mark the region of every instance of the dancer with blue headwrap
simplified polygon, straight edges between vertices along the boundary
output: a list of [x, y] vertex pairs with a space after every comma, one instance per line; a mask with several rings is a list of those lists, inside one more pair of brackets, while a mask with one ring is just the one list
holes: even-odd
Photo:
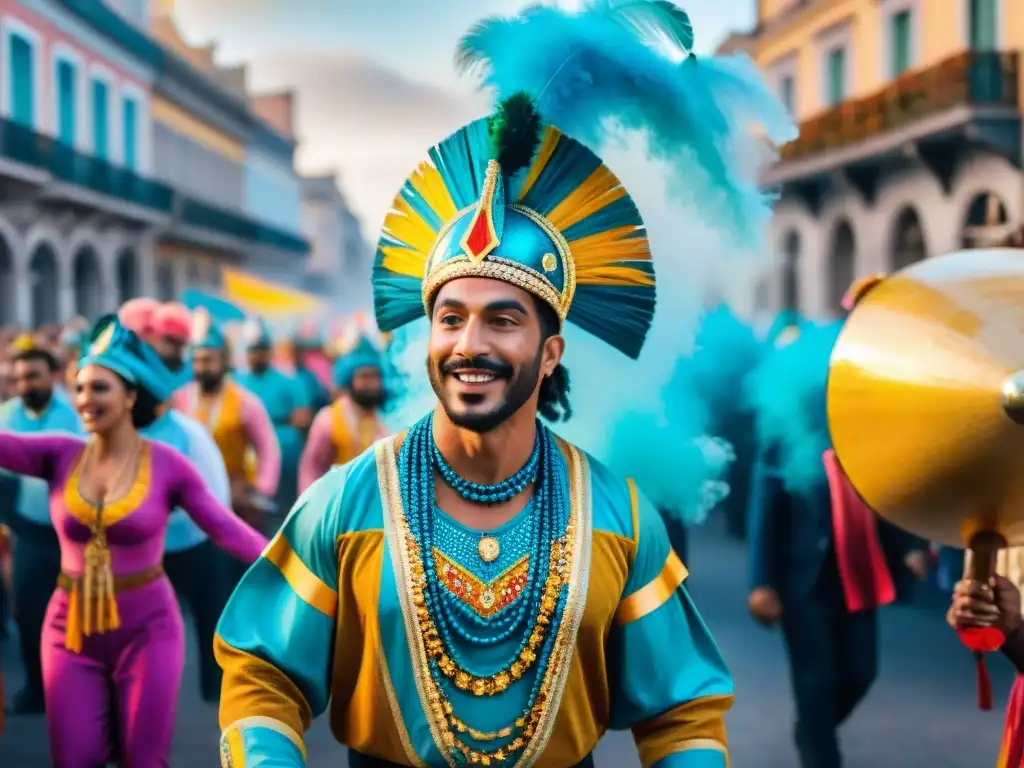
[[299, 469], [299, 492], [303, 493], [310, 485], [328, 472], [332, 466], [345, 464], [359, 456], [375, 442], [389, 433], [378, 415], [385, 396], [382, 354], [365, 335], [356, 332], [346, 345], [341, 349], [333, 367], [332, 375], [335, 392], [334, 402], [322, 408], [314, 419], [301, 457]]
[[[883, 527], [854, 492], [831, 450], [826, 413], [826, 381], [830, 355], [843, 321], [822, 325], [790, 318], [779, 324], [771, 352], [750, 375], [747, 388], [749, 400], [754, 409], [758, 452], [750, 498], [749, 560], [751, 572], [750, 612], [762, 625], [780, 625], [789, 658], [797, 718], [795, 738], [802, 768], [838, 768], [842, 763], [836, 731], [870, 689], [877, 672], [877, 609], [891, 602], [897, 596], [888, 560], [919, 569], [923, 554], [913, 547], [921, 544], [888, 526]], [[856, 283], [849, 296], [848, 309], [878, 281]]]
[[[426, 417], [310, 486], [261, 560], [246, 574], [222, 616], [215, 648], [225, 673], [221, 713], [224, 764], [306, 765], [302, 735], [331, 702], [332, 729], [358, 766], [540, 765], [561, 768], [593, 765], [592, 751], [607, 728], [632, 729], [643, 765], [661, 768], [724, 768], [728, 763], [724, 717], [733, 700], [731, 677], [683, 582], [688, 571], [671, 548], [660, 514], [642, 492], [538, 421], [559, 422], [571, 414], [564, 333], [572, 326], [598, 340], [620, 360], [639, 357], [655, 313], [655, 271], [647, 231], [632, 198], [594, 150], [606, 145], [612, 123], [645, 133], [650, 151], [666, 161], [674, 177], [711, 185], [706, 216], [745, 239], [768, 215], [754, 182], [734, 171], [731, 140], [746, 140], [780, 108], [764, 91], [729, 68], [686, 60], [690, 28], [684, 12], [665, 2], [603, 3], [576, 13], [535, 6], [514, 19], [487, 19], [462, 41], [461, 62], [481, 65], [498, 101], [495, 114], [467, 125], [433, 148], [399, 192], [380, 238], [373, 275], [378, 328], [389, 333], [425, 317], [429, 323], [427, 369], [436, 400]], [[651, 42], [667, 38], [680, 43], [669, 57]]]

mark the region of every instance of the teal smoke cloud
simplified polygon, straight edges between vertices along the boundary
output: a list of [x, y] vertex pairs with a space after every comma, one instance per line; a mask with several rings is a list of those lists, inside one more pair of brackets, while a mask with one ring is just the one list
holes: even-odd
[[768, 353], [747, 380], [745, 396], [755, 415], [755, 424], [758, 442], [762, 447], [773, 446], [778, 449], [779, 471], [785, 486], [792, 491], [807, 491], [819, 482], [822, 476], [822, 452], [830, 446], [826, 412], [825, 392], [830, 356], [842, 325], [842, 321], [819, 324], [804, 320], [796, 340]]

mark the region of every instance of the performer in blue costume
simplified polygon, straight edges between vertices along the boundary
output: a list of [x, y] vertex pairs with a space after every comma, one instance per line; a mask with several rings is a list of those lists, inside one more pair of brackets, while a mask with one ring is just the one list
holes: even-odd
[[789, 661], [797, 721], [793, 732], [802, 768], [838, 768], [842, 763], [837, 732], [869, 690], [877, 674], [878, 648], [877, 611], [896, 597], [890, 563], [896, 562], [905, 568], [921, 560], [918, 541], [881, 522], [853, 493], [830, 453], [825, 394], [829, 358], [843, 321], [822, 325], [791, 318], [778, 322], [772, 350], [749, 377], [748, 388], [754, 410], [758, 452], [751, 485], [749, 526], [750, 610], [756, 620], [769, 627], [780, 623]]
[[[685, 586], [686, 569], [670, 546], [660, 515], [635, 487], [551, 432], [537, 417], [556, 422], [569, 414], [568, 373], [561, 365], [564, 325], [573, 324], [632, 358], [639, 355], [655, 310], [655, 279], [646, 230], [631, 197], [595, 153], [562, 131], [577, 129], [599, 146], [598, 126], [616, 118], [679, 150], [674, 158], [696, 178], [716, 178], [714, 204], [727, 198], [731, 223], [757, 193], [730, 175], [729, 152], [710, 131], [727, 111], [729, 129], [744, 135], [766, 115], [717, 106], [707, 83], [723, 83], [723, 69], [666, 58], [641, 36], [651, 28], [603, 4], [576, 14], [549, 7], [533, 7], [515, 19], [486, 21], [463, 41], [463, 55], [487, 62], [499, 102], [495, 116], [471, 123], [434, 147], [402, 188], [384, 225], [373, 276], [378, 327], [389, 333], [427, 315], [430, 331], [427, 367], [439, 404], [420, 422], [327, 474], [306, 492], [265, 554], [244, 577], [219, 622], [216, 652], [225, 674], [220, 710], [224, 766], [305, 766], [303, 734], [331, 702], [332, 731], [350, 750], [351, 766], [593, 766], [591, 752], [606, 729], [632, 729], [644, 767], [724, 768], [728, 763], [724, 720], [734, 694], [729, 673]], [[685, 14], [674, 7], [660, 28], [677, 38], [690, 34]], [[734, 73], [727, 94], [764, 93]], [[651, 13], [665, 13], [666, 4], [643, 4]]]
[[280, 473], [275, 500], [278, 510], [289, 510], [298, 495], [298, 468], [303, 447], [303, 435], [310, 426], [313, 416], [305, 387], [297, 379], [282, 372], [271, 365], [272, 338], [266, 325], [260, 318], [251, 318], [243, 330], [248, 370], [235, 376], [240, 386], [256, 395], [263, 404], [273, 423], [280, 450]]
[[[18, 629], [19, 645], [25, 677], [25, 684], [15, 695], [8, 710], [10, 714], [31, 714], [44, 712], [44, 696], [40, 655], [40, 641], [47, 605], [60, 569], [60, 547], [50, 516], [50, 492], [45, 482], [26, 476], [14, 476], [16, 500], [10, 520], [0, 520], [7, 523], [15, 536], [16, 546], [12, 577], [13, 618]], [[12, 347], [12, 367], [15, 398], [0, 406], [0, 429], [23, 433], [62, 431], [79, 434], [82, 430], [79, 418], [65, 396], [57, 396], [57, 390], [61, 383], [61, 364], [51, 352], [37, 346], [30, 336], [25, 335], [16, 340]]]
[[324, 347], [324, 341], [319, 331], [313, 328], [299, 330], [292, 338], [292, 353], [295, 377], [305, 389], [306, 397], [312, 414], [316, 414], [323, 408], [330, 404], [331, 400], [329, 393], [324, 385], [306, 363], [307, 356], [321, 354]]

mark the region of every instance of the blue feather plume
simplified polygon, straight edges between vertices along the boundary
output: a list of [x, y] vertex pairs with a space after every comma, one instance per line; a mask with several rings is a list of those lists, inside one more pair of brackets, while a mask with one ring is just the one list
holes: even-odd
[[831, 353], [843, 323], [837, 321], [822, 325], [805, 323], [796, 339], [786, 346], [770, 351], [748, 378], [745, 395], [755, 415], [755, 425], [759, 443], [762, 447], [773, 446], [779, 450], [779, 470], [785, 487], [794, 492], [809, 491], [823, 479], [822, 452], [830, 447], [826, 410], [825, 391]]
[[601, 0], [576, 13], [548, 6], [533, 6], [515, 17], [486, 19], [465, 35], [460, 43], [456, 64], [464, 71], [479, 70], [498, 101], [521, 91], [532, 95], [544, 120], [597, 151], [609, 144], [621, 129], [644, 136], [649, 157], [663, 163], [669, 173], [669, 193], [687, 203], [697, 203], [744, 247], [758, 248], [770, 213], [769, 201], [758, 188], [755, 174], [744, 173], [738, 159], [765, 153], [761, 137], [777, 145], [793, 139], [797, 131], [783, 105], [766, 89], [762, 76], [745, 56], [681, 61], [658, 50], [654, 25], [625, 20], [614, 11], [619, 4]]

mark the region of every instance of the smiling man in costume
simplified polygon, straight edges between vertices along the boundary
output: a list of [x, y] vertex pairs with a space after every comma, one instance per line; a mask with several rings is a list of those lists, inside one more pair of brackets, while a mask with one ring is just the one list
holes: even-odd
[[[643, 765], [661, 768], [726, 768], [728, 757], [723, 716], [732, 703], [732, 680], [684, 585], [687, 570], [671, 548], [660, 515], [632, 484], [557, 437], [536, 417], [555, 422], [568, 413], [569, 374], [561, 364], [566, 321], [635, 359], [644, 343], [655, 309], [654, 272], [648, 238], [637, 208], [619, 181], [592, 151], [562, 131], [585, 133], [607, 118], [625, 118], [689, 149], [687, 170], [711, 174], [720, 198], [747, 199], [708, 126], [729, 123], [743, 134], [764, 116], [717, 108], [697, 64], [677, 64], [646, 44], [635, 24], [602, 6], [577, 14], [540, 6], [513, 20], [488, 20], [464, 39], [463, 54], [489, 63], [500, 106], [492, 118], [473, 122], [436, 146], [402, 188], [385, 223], [373, 275], [379, 329], [392, 332], [426, 315], [431, 326], [426, 365], [439, 405], [412, 428], [333, 470], [307, 490], [262, 558], [244, 577], [219, 622], [216, 651], [225, 673], [220, 712], [224, 766], [305, 766], [303, 734], [331, 700], [332, 731], [350, 750], [350, 766], [534, 765], [561, 768], [593, 765], [592, 751], [607, 728], [632, 729]], [[771, 110], [775, 105], [756, 80], [727, 92], [762, 95]], [[666, 22], [677, 35], [686, 15], [676, 9]], [[713, 70], [722, 86], [737, 86], [736, 76]], [[702, 120], [687, 119], [698, 104]]]

